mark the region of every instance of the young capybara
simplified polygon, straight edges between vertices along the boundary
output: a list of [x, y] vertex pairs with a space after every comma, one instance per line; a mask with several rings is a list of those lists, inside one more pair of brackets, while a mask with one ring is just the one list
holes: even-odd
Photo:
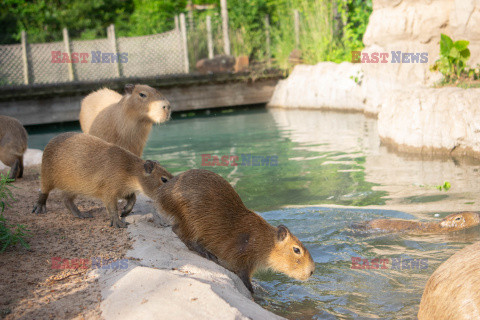
[[172, 178], [159, 189], [157, 195], [154, 199], [160, 212], [164, 212], [167, 216], [173, 220], [173, 230], [186, 245], [190, 249], [196, 251], [203, 256], [211, 259], [237, 274], [252, 293], [251, 277], [255, 270], [271, 268], [299, 280], [306, 280], [314, 273], [315, 265], [309, 252], [297, 238], [283, 225], [275, 227], [266, 222], [263, 218], [246, 208], [239, 196], [228, 182], [220, 176], [212, 172], [205, 170], [193, 169]]
[[73, 202], [76, 195], [91, 196], [102, 200], [111, 218], [111, 225], [117, 227], [126, 227], [126, 223], [120, 220], [117, 211], [117, 200], [125, 197], [129, 202], [122, 213], [122, 217], [130, 212], [133, 206], [131, 196], [138, 192], [142, 192], [151, 197], [156, 196], [156, 190], [164, 183], [173, 176], [156, 162], [149, 160], [145, 161], [128, 151], [116, 145], [104, 141], [99, 138], [87, 134], [70, 132], [56, 136], [46, 146], [43, 155], [41, 169], [41, 191], [38, 201], [33, 210], [37, 214], [46, 213], [46, 201], [51, 190], [57, 188], [65, 192], [64, 202], [66, 206], [73, 215], [80, 218], [86, 218], [92, 216], [80, 212]]
[[418, 314], [418, 320], [428, 320], [433, 319], [437, 320], [464, 319], [479, 319], [480, 315], [480, 241], [464, 248], [452, 256], [438, 267], [436, 271], [430, 277], [426, 285], [422, 296]]
[[155, 89], [146, 85], [139, 85], [127, 84], [125, 87], [125, 95], [122, 96], [116, 92], [105, 88], [90, 94], [83, 99], [81, 105], [81, 109], [79, 117], [81, 126], [83, 132], [96, 136], [106, 141], [120, 146], [138, 156], [141, 157], [144, 148], [153, 124], [165, 122], [170, 119], [171, 111], [170, 105], [166, 98]]
[[0, 115], [0, 161], [4, 163], [7, 166], [11, 167], [9, 176], [7, 177], [10, 179], [22, 178], [24, 169], [23, 162], [23, 156], [27, 148], [27, 140], [28, 136], [26, 131], [22, 124], [16, 119], [11, 117]]
[[407, 220], [393, 219], [380, 219], [369, 221], [359, 226], [363, 229], [373, 230], [383, 232], [396, 232], [419, 233], [437, 233], [457, 231], [479, 225], [480, 223], [480, 215], [475, 212], [461, 212], [448, 215], [443, 220], [432, 222], [423, 222]]

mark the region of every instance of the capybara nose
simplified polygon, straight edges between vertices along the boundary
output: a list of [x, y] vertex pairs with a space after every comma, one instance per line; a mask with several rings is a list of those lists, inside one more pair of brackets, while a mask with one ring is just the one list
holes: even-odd
[[313, 269], [310, 274], [310, 276], [312, 276], [314, 272]]

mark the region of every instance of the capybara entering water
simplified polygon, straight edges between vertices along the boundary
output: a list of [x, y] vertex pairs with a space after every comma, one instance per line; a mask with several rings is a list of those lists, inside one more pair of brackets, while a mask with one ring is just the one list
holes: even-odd
[[418, 316], [418, 320], [426, 320], [433, 319], [437, 320], [464, 319], [479, 319], [480, 315], [480, 241], [461, 250], [452, 256], [438, 267], [436, 271], [432, 274], [427, 283], [424, 290], [421, 301]]
[[370, 221], [357, 225], [356, 227], [361, 229], [378, 231], [379, 232], [396, 232], [419, 233], [439, 233], [456, 231], [476, 226], [480, 224], [480, 217], [479, 213], [473, 212], [461, 212], [448, 215], [443, 219], [439, 221], [423, 222], [409, 220], [391, 219], [379, 219]]
[[117, 145], [141, 157], [145, 145], [152, 127], [153, 123], [160, 123], [170, 120], [171, 108], [169, 103], [166, 98], [155, 89], [146, 85], [137, 85], [127, 84], [125, 87], [125, 95], [123, 96], [114, 91], [105, 88], [97, 91], [90, 94], [82, 100], [81, 109], [79, 117], [83, 132], [96, 136], [106, 141]]
[[0, 161], [11, 168], [10, 170], [9, 179], [22, 178], [24, 169], [23, 162], [23, 156], [27, 148], [27, 142], [28, 136], [26, 131], [22, 124], [16, 119], [11, 117], [0, 115]]
[[133, 206], [131, 195], [141, 191], [150, 197], [156, 196], [156, 189], [173, 176], [156, 162], [149, 160], [145, 161], [128, 151], [116, 145], [104, 141], [96, 137], [86, 134], [69, 132], [55, 137], [46, 146], [43, 154], [41, 170], [41, 191], [38, 201], [33, 210], [38, 214], [46, 212], [46, 201], [51, 190], [57, 188], [65, 192], [64, 203], [72, 214], [80, 218], [92, 217], [80, 212], [73, 202], [76, 195], [91, 196], [102, 200], [111, 218], [111, 225], [117, 227], [126, 227], [126, 223], [120, 220], [118, 215], [117, 204], [118, 199], [125, 198], [129, 201], [121, 216], [127, 215]]
[[154, 199], [160, 212], [164, 212], [174, 220], [173, 230], [188, 247], [206, 257], [211, 259], [237, 274], [242, 280], [248, 289], [252, 292], [251, 278], [255, 270], [271, 268], [296, 279], [306, 280], [314, 273], [315, 265], [309, 252], [297, 238], [283, 225], [275, 227], [266, 222], [263, 218], [246, 208], [239, 196], [228, 182], [220, 176], [210, 171], [194, 169], [185, 172], [171, 179], [159, 189], [157, 195]]

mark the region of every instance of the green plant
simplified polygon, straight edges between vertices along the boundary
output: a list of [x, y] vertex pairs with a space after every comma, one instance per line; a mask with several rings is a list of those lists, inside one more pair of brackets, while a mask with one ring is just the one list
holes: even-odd
[[10, 182], [15, 181], [0, 173], [0, 252], [4, 252], [9, 246], [14, 246], [19, 244], [28, 249], [29, 245], [26, 240], [29, 237], [31, 237], [30, 231], [23, 225], [20, 224], [14, 225], [7, 222], [3, 214], [6, 208], [11, 207], [10, 202], [12, 201], [16, 201], [10, 188], [11, 188]]
[[439, 191], [443, 191], [441, 190], [447, 191], [451, 188], [451, 184], [447, 181], [445, 181], [443, 185], [435, 186]]
[[467, 62], [470, 56], [470, 50], [468, 49], [469, 41], [465, 40], [458, 40], [454, 42], [450, 37], [444, 34], [441, 34], [440, 45], [440, 58], [436, 61], [432, 67], [432, 71], [438, 71], [443, 74], [445, 83], [457, 80], [465, 71], [467, 67]]

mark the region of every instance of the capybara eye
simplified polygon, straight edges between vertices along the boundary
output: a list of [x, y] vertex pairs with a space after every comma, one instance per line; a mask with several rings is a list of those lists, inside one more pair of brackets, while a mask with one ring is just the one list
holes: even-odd
[[297, 254], [300, 254], [301, 252], [299, 248], [297, 247], [293, 247], [293, 251]]
[[461, 220], [461, 217], [458, 217], [454, 220], [457, 221]]
[[143, 93], [139, 93], [140, 97], [144, 98], [147, 96]]
[[161, 181], [164, 183], [168, 182], [168, 179], [164, 177], [161, 177]]

